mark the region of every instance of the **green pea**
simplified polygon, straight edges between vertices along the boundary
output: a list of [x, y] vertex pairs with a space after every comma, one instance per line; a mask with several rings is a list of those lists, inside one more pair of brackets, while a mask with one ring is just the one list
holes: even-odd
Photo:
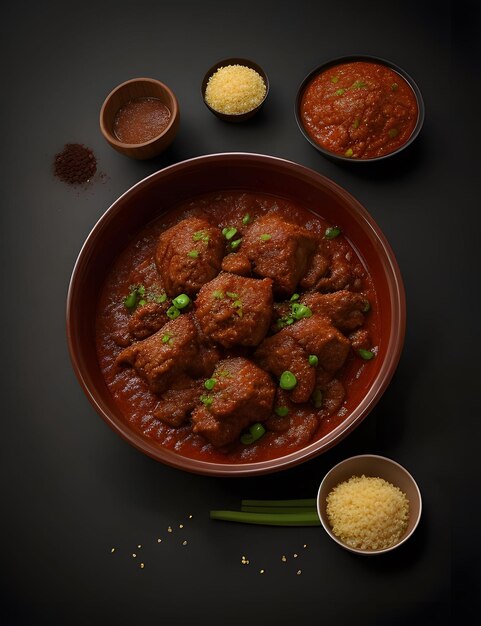
[[318, 357], [315, 355], [309, 355], [308, 360], [310, 366], [316, 367], [318, 364]]
[[217, 381], [215, 378], [209, 378], [211, 379], [207, 379], [204, 384], [205, 388], [210, 391], [211, 390], [213, 389]]
[[328, 227], [325, 232], [325, 237], [328, 239], [333, 239], [338, 237], [341, 233], [341, 231], [339, 227], [335, 226], [333, 227]]
[[213, 400], [212, 396], [206, 395], [202, 395], [201, 397], [200, 395], [200, 400], [206, 407], [210, 407], [212, 405], [213, 401]]
[[265, 427], [260, 423], [254, 423], [249, 428], [249, 433], [244, 433], [240, 438], [242, 443], [246, 445], [252, 444], [257, 440], [261, 438], [265, 433]]
[[359, 348], [357, 352], [360, 357], [365, 360], [369, 360], [373, 359], [375, 355], [374, 354], [371, 350], [360, 349]]
[[280, 406], [280, 407], [275, 408], [275, 412], [278, 416], [282, 417], [286, 416], [289, 412], [289, 411], [288, 407], [284, 406]]
[[261, 235], [260, 238], [263, 241], [268, 241], [270, 240], [272, 236], [269, 234], [265, 233]]
[[246, 434], [241, 435], [240, 440], [244, 445], [249, 445], [253, 443], [255, 441], [254, 440], [253, 436], [249, 433], [244, 433]]
[[251, 217], [249, 213], [246, 213], [243, 218], [242, 221], [243, 224], [246, 225], [250, 223], [251, 219]]
[[173, 299], [172, 302], [173, 306], [177, 308], [178, 309], [183, 309], [190, 304], [190, 299], [188, 295], [184, 294], [180, 294], [180, 295]]
[[124, 300], [124, 306], [128, 309], [134, 309], [137, 303], [137, 290], [133, 290]]
[[168, 343], [171, 337], [171, 335], [167, 333], [162, 336], [162, 343]]
[[197, 259], [199, 255], [199, 252], [196, 250], [192, 250], [187, 253], [187, 256], [191, 258]]
[[300, 296], [300, 294], [296, 293], [295, 293], [291, 296], [290, 301], [293, 302], [299, 300]]
[[177, 318], [180, 314], [180, 310], [174, 306], [171, 306], [167, 311], [166, 313], [168, 317], [172, 320]]
[[348, 148], [345, 152], [345, 156], [347, 157], [351, 157], [353, 156], [353, 152], [352, 148]]
[[294, 374], [287, 370], [282, 373], [280, 379], [280, 387], [285, 390], [291, 390], [295, 388], [297, 384], [297, 380]]
[[236, 250], [240, 245], [242, 241], [242, 238], [238, 238], [240, 239], [235, 240], [230, 243], [230, 246], [231, 250]]
[[298, 303], [294, 303], [292, 306], [292, 315], [295, 319], [299, 320], [304, 318], [308, 318], [312, 316], [312, 312], [310, 308], [305, 305]]

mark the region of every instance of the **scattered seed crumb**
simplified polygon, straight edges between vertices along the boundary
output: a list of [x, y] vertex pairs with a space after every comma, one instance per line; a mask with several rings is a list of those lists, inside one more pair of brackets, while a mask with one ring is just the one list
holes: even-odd
[[294, 558], [297, 558], [299, 556], [297, 555], [299, 554], [295, 553], [293, 555]]
[[284, 554], [281, 558], [281, 561], [286, 562], [287, 560], [286, 556]]
[[140, 568], [143, 569], [144, 569], [145, 566], [144, 563], [140, 563]]
[[141, 546], [143, 545], [139, 544], [137, 546], [138, 549], [141, 549], [143, 547]]
[[186, 546], [188, 544], [187, 540], [184, 540], [182, 543], [183, 546]]
[[179, 526], [180, 529], [183, 529], [185, 527], [183, 526], [185, 525], [181, 524]]
[[188, 517], [190, 518], [188, 519], [192, 519], [193, 517], [194, 516], [190, 514]]
[[308, 547], [307, 544], [304, 544], [303, 547], [305, 549]]
[[116, 549], [114, 548], [116, 547], [112, 547], [111, 549], [111, 553], [114, 553]]
[[297, 575], [301, 575], [302, 572], [303, 571], [299, 569], [297, 572]]
[[136, 553], [132, 553], [132, 557], [135, 558], [136, 558], [137, 554], [136, 556]]
[[161, 543], [162, 539], [160, 538], [158, 538], [157, 541], [157, 543]]
[[264, 568], [263, 570], [262, 568], [260, 571], [260, 574], [264, 574], [265, 572]]
[[170, 525], [167, 530], [170, 534], [172, 532], [172, 528]]
[[242, 556], [241, 562], [243, 565], [247, 565], [249, 564], [249, 560], [244, 556]]

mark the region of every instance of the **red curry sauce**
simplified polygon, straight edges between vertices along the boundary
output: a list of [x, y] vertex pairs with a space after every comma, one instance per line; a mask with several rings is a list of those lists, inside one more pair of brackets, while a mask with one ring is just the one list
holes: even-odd
[[[130, 315], [123, 302], [133, 283], [141, 283], [156, 293], [162, 292], [163, 288], [154, 260], [159, 234], [185, 217], [207, 216], [221, 228], [241, 223], [247, 212], [253, 220], [269, 211], [274, 211], [288, 221], [298, 223], [321, 237], [330, 224], [302, 207], [287, 200], [259, 194], [229, 192], [204, 196], [179, 206], [143, 229], [120, 255], [109, 274], [100, 298], [96, 323], [97, 350], [100, 366], [107, 385], [126, 422], [163, 447], [175, 451], [183, 456], [209, 462], [230, 463], [258, 462], [286, 455], [324, 436], [345, 420], [364, 395], [368, 384], [370, 363], [351, 353], [338, 376], [346, 388], [346, 398], [341, 408], [336, 414], [321, 420], [315, 434], [302, 426], [318, 412], [308, 404], [298, 405], [293, 416], [296, 421], [296, 438], [287, 438], [284, 433], [268, 432], [253, 445], [234, 444], [227, 453], [216, 449], [201, 436], [192, 432], [190, 424], [174, 429], [153, 416], [153, 412], [159, 400], [133, 369], [120, 368], [114, 363], [128, 335], [126, 331]], [[344, 236], [337, 239], [341, 250], [356, 268], [362, 284], [359, 288], [372, 305], [364, 326], [369, 331], [374, 354], [379, 350], [380, 326], [377, 297], [372, 280], [358, 256]]]
[[416, 97], [413, 90], [403, 77], [386, 65], [361, 61], [356, 61], [331, 67], [314, 77], [306, 87], [301, 102], [301, 120], [310, 138], [321, 147], [336, 154], [355, 159], [368, 159], [378, 157], [392, 153], [408, 141], [417, 123], [418, 109]]

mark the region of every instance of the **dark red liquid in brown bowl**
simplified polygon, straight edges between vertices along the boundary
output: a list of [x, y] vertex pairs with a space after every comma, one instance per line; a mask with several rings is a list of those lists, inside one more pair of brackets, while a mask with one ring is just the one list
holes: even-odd
[[[201, 157], [171, 166], [143, 180], [119, 198], [97, 223], [82, 249], [73, 273], [67, 302], [67, 326], [70, 350], [76, 374], [94, 407], [113, 429], [141, 451], [169, 465], [197, 473], [220, 475], [249, 475], [275, 471], [300, 463], [327, 450], [353, 429], [369, 412], [381, 396], [391, 378], [399, 359], [404, 337], [405, 315], [404, 291], [398, 268], [391, 250], [374, 221], [355, 199], [331, 181], [310, 170], [290, 162], [266, 156], [234, 153]], [[355, 356], [349, 359], [342, 374], [347, 390], [346, 401], [341, 414], [322, 421], [312, 440], [304, 446], [284, 446], [271, 432], [250, 448], [238, 445], [227, 454], [214, 449], [198, 435], [193, 435], [183, 427], [178, 431], [155, 421], [151, 416], [153, 395], [131, 370], [127, 376], [138, 392], [137, 401], [121, 391], [125, 383], [109, 373], [109, 363], [116, 350], [107, 339], [110, 322], [116, 314], [123, 315], [121, 308], [111, 317], [101, 317], [107, 302], [118, 302], [125, 293], [125, 275], [114, 272], [130, 265], [134, 255], [148, 257], [152, 250], [157, 233], [178, 219], [189, 206], [204, 202], [203, 198], [224, 197], [215, 210], [220, 224], [231, 217], [223, 214], [240, 194], [252, 210], [255, 197], [278, 203], [281, 211], [293, 212], [318, 228], [334, 224], [340, 227], [348, 244], [366, 270], [366, 286], [373, 308], [369, 316], [369, 327], [378, 353], [372, 361], [364, 362]], [[242, 203], [230, 211], [246, 211]], [[140, 248], [135, 243], [142, 239], [145, 245]]]

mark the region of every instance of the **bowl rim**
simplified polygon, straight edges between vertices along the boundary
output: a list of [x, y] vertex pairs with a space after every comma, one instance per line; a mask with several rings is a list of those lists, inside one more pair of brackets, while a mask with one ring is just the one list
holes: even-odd
[[[372, 556], [389, 552], [399, 547], [409, 539], [417, 528], [422, 514], [422, 496], [418, 484], [412, 475], [403, 465], [392, 459], [381, 455], [373, 454], [360, 454], [344, 459], [331, 468], [326, 474], [320, 484], [316, 498], [316, 505], [318, 516], [324, 529], [331, 539], [343, 548], [353, 553], [365, 556]], [[400, 541], [387, 548], [376, 550], [365, 550], [349, 546], [336, 537], [329, 526], [324, 520], [323, 509], [321, 508], [320, 501], [321, 492], [325, 483], [334, 472], [348, 462], [358, 459], [373, 459], [379, 459], [382, 463], [394, 465], [406, 475], [411, 482], [417, 495], [419, 503], [419, 510], [412, 529], [402, 537]]]
[[[250, 117], [262, 107], [268, 96], [270, 85], [268, 76], [264, 69], [257, 63], [244, 57], [228, 57], [220, 60], [213, 64], [205, 73], [201, 83], [201, 93], [202, 99], [205, 105], [213, 114], [222, 119], [239, 121]], [[243, 65], [255, 70], [262, 78], [265, 84], [266, 92], [261, 102], [252, 109], [242, 113], [225, 113], [218, 111], [210, 106], [205, 99], [205, 92], [208, 81], [213, 74], [219, 69], [228, 65]]]
[[[331, 160], [347, 163], [371, 163], [385, 160], [400, 153], [413, 143], [419, 134], [423, 126], [425, 117], [425, 106], [421, 91], [412, 76], [399, 66], [393, 62], [385, 58], [372, 55], [360, 54], [353, 54], [338, 57], [325, 61], [314, 68], [307, 74], [301, 82], [297, 90], [295, 100], [294, 111], [297, 124], [300, 131], [304, 137], [316, 150]], [[411, 134], [406, 142], [393, 151], [387, 154], [365, 159], [354, 159], [337, 154], [326, 149], [314, 141], [307, 132], [304, 126], [299, 112], [302, 99], [305, 90], [310, 81], [317, 75], [333, 66], [356, 61], [363, 61], [381, 64], [393, 70], [401, 76], [408, 84], [411, 88], [415, 96], [418, 109], [418, 115], [416, 124]]]
[[[105, 139], [111, 144], [124, 149], [136, 149], [153, 144], [169, 132], [178, 117], [179, 111], [178, 101], [174, 93], [170, 87], [159, 80], [147, 77], [139, 77], [124, 81], [113, 88], [105, 98], [100, 110], [99, 116], [100, 128]], [[162, 132], [146, 142], [138, 143], [129, 143], [123, 142], [117, 139], [114, 134], [109, 132], [106, 127], [105, 120], [105, 112], [108, 104], [115, 93], [127, 85], [140, 82], [144, 82], [156, 85], [166, 92], [172, 103], [169, 122]]]
[[[66, 306], [66, 324], [68, 349], [75, 374], [88, 399], [97, 412], [111, 428], [142, 453], [173, 467], [198, 474], [222, 476], [227, 477], [260, 475], [284, 470], [314, 458], [337, 444], [364, 420], [380, 399], [392, 379], [400, 358], [404, 343], [406, 320], [406, 302], [402, 276], [391, 246], [375, 221], [357, 199], [333, 181], [314, 170], [283, 158], [260, 154], [240, 152], [227, 152], [194, 157], [174, 164], [152, 173], [132, 186], [117, 198], [96, 222], [84, 242], [74, 265], [69, 285]], [[81, 362], [76, 350], [74, 294], [83, 269], [88, 263], [99, 234], [117, 214], [127, 196], [135, 193], [142, 187], [155, 183], [175, 170], [182, 171], [207, 163], [225, 162], [225, 160], [264, 163], [309, 180], [310, 184], [319, 183], [353, 207], [366, 226], [377, 239], [390, 276], [389, 288], [391, 300], [398, 304], [393, 309], [393, 316], [388, 343], [393, 349], [388, 351], [375, 380], [357, 407], [332, 431], [301, 449], [274, 459], [252, 463], [214, 463], [182, 456], [159, 446], [149, 445], [147, 438], [138, 434], [125, 422], [120, 420], [100, 402], [89, 387], [87, 378], [82, 371]], [[373, 384], [380, 379], [381, 384]]]

